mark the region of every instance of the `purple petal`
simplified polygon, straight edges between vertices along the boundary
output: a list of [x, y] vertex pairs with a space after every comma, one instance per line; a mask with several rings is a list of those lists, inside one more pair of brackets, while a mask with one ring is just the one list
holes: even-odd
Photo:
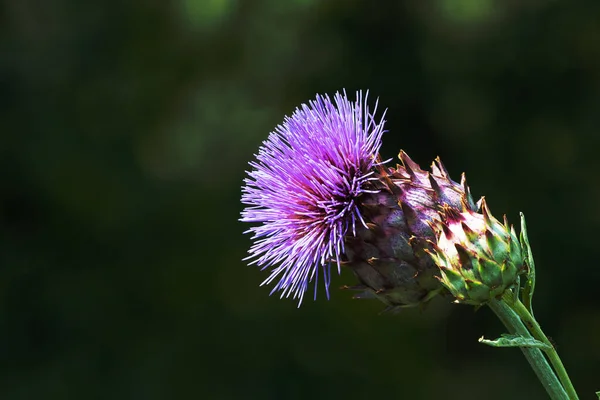
[[320, 96], [299, 108], [272, 132], [260, 148], [255, 161], [248, 163], [251, 167], [242, 190], [242, 203], [248, 206], [243, 211], [241, 221], [261, 224], [248, 230], [254, 234], [249, 259], [263, 269], [271, 268], [271, 274], [262, 284], [267, 284], [279, 279], [271, 292], [281, 291], [281, 297], [293, 297], [301, 302], [310, 282], [322, 273], [327, 295], [330, 281], [330, 261], [335, 260], [339, 268], [340, 257], [344, 250], [344, 235], [354, 232], [356, 222], [365, 223], [358, 209], [356, 199], [364, 192], [373, 168], [377, 163], [377, 157], [381, 144], [384, 121], [376, 122], [367, 105], [367, 97], [358, 92], [356, 101], [351, 103], [343, 92], [335, 95], [333, 101], [327, 96]]

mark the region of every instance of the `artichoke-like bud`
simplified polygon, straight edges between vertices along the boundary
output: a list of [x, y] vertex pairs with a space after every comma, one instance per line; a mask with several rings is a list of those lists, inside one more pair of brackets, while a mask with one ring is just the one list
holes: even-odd
[[441, 282], [454, 296], [458, 303], [480, 305], [500, 296], [517, 282], [518, 277], [526, 268], [521, 246], [513, 226], [509, 226], [505, 216], [503, 224], [492, 216], [484, 199], [481, 200], [481, 214], [468, 209], [460, 213], [454, 208], [445, 207], [440, 214], [442, 218], [432, 222], [436, 237], [436, 242], [431, 244], [434, 251], [428, 250], [441, 272]]
[[346, 265], [350, 267], [360, 282], [357, 286], [345, 288], [363, 290], [356, 298], [378, 298], [391, 308], [419, 305], [427, 301], [443, 289], [438, 268], [426, 250], [431, 248], [430, 241], [435, 238], [431, 223], [439, 218], [439, 212], [443, 209], [456, 209], [457, 213], [463, 211], [476, 211], [477, 207], [471, 196], [463, 173], [461, 184], [451, 180], [439, 158], [434, 161], [429, 172], [424, 171], [401, 150], [399, 157], [402, 163], [394, 168], [385, 168], [381, 165], [369, 181], [369, 191], [362, 194], [357, 200], [363, 224], [357, 223], [354, 230], [349, 231], [345, 239]]

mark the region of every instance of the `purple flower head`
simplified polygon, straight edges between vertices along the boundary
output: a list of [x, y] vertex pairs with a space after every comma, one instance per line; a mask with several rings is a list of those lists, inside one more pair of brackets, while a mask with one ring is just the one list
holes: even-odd
[[310, 281], [317, 280], [321, 269], [328, 297], [331, 261], [335, 261], [340, 270], [340, 257], [344, 252], [344, 237], [349, 231], [354, 233], [357, 222], [366, 225], [357, 206], [357, 197], [368, 191], [364, 184], [371, 179], [372, 169], [377, 163], [384, 121], [376, 122], [373, 114], [368, 111], [367, 100], [368, 94], [364, 97], [359, 91], [355, 103], [348, 100], [345, 93], [335, 95], [333, 101], [327, 96], [320, 96], [299, 108], [272, 132], [260, 148], [255, 161], [249, 163], [251, 167], [242, 190], [242, 202], [248, 206], [242, 211], [241, 221], [261, 224], [246, 231], [252, 233], [254, 242], [249, 251], [251, 262], [265, 269], [272, 267], [271, 274], [262, 284], [279, 279], [272, 292], [282, 291], [281, 297], [293, 295], [301, 303]]

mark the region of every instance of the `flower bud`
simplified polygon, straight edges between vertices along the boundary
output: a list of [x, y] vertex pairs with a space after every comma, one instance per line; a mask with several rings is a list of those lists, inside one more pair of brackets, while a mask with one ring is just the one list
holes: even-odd
[[431, 249], [429, 242], [435, 238], [430, 222], [440, 218], [439, 213], [443, 208], [456, 209], [456, 213], [476, 210], [477, 206], [473, 201], [463, 174], [460, 184], [451, 180], [439, 158], [432, 164], [431, 172], [423, 171], [405, 152], [400, 152], [399, 157], [402, 163], [394, 168], [384, 168], [381, 164], [369, 181], [369, 188], [356, 200], [364, 224], [357, 224], [354, 232], [347, 232], [345, 243], [346, 266], [350, 267], [361, 284], [351, 288], [363, 291], [356, 298], [376, 298], [384, 302], [390, 308], [416, 306], [429, 300], [443, 289], [439, 279], [441, 273], [425, 249]]
[[513, 227], [508, 225], [506, 216], [503, 224], [492, 216], [484, 199], [481, 200], [481, 214], [468, 209], [458, 213], [455, 208], [446, 207], [440, 212], [441, 220], [434, 220], [431, 225], [435, 232], [436, 241], [431, 243], [433, 250], [428, 250], [441, 272], [440, 282], [456, 297], [456, 302], [480, 306], [489, 300], [500, 296], [517, 282], [517, 278], [526, 268], [520, 243]]

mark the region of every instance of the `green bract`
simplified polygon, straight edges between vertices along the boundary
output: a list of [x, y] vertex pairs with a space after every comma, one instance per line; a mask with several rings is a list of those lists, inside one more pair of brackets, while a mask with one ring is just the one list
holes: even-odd
[[441, 219], [433, 221], [431, 225], [435, 232], [436, 242], [431, 242], [432, 250], [428, 250], [441, 272], [440, 282], [456, 297], [456, 302], [474, 305], [480, 305], [500, 296], [517, 282], [518, 276], [526, 269], [522, 248], [513, 227], [508, 225], [505, 216], [503, 224], [492, 216], [483, 198], [481, 204], [481, 214], [465, 208], [461, 213], [454, 208], [445, 207], [440, 213]]

